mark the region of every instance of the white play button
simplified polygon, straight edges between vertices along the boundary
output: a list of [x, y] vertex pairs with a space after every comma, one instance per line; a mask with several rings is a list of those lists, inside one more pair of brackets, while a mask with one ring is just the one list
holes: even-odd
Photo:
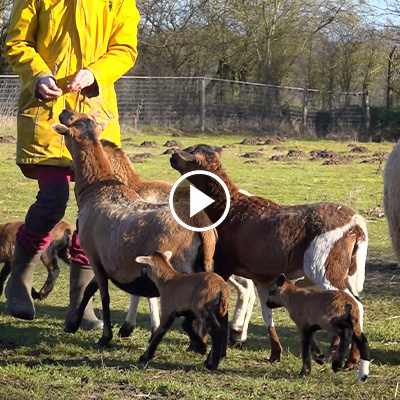
[[[173, 216], [180, 225], [190, 230], [199, 232], [209, 230], [218, 226], [225, 218], [229, 212], [230, 204], [230, 194], [228, 188], [221, 178], [211, 172], [200, 170], [194, 170], [183, 175], [176, 181], [171, 190], [169, 198], [170, 209]], [[224, 207], [218, 207], [217, 211], [213, 213], [213, 223], [208, 216], [199, 214], [200, 211], [205, 210], [205, 214], [209, 212], [208, 206], [212, 208], [214, 203], [217, 204], [215, 200], [198, 189], [187, 180], [194, 175], [205, 175], [207, 179], [212, 178], [217, 182], [216, 184], [221, 186], [225, 194], [225, 201], [223, 201]]]
[[190, 185], [190, 217], [192, 217], [199, 212], [214, 202], [215, 200], [206, 195], [202, 192], [192, 185]]

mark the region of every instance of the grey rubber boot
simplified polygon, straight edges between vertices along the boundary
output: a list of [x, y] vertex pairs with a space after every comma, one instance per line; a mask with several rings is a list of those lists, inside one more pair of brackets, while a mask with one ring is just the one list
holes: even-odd
[[13, 258], [11, 266], [11, 275], [9, 279], [5, 290], [7, 298], [6, 307], [12, 316], [27, 320], [33, 320], [35, 317], [35, 309], [31, 293], [34, 273], [36, 265], [39, 263], [42, 251], [38, 252], [32, 252], [26, 249], [16, 240]]
[[[84, 290], [94, 276], [93, 270], [90, 266], [81, 264], [71, 261], [70, 268], [70, 303], [67, 310], [65, 321], [66, 325], [75, 319], [78, 308], [83, 297]], [[94, 312], [92, 301], [92, 298], [87, 304], [80, 327], [85, 330], [99, 329], [103, 329], [103, 322], [97, 318]]]

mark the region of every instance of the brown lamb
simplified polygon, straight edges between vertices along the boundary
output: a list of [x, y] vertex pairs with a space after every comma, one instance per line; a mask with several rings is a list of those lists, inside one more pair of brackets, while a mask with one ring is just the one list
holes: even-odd
[[194, 274], [183, 274], [176, 271], [169, 261], [173, 253], [169, 251], [162, 253], [157, 251], [145, 256], [136, 257], [136, 262], [147, 265], [142, 270], [156, 285], [160, 292], [161, 312], [161, 322], [154, 334], [145, 353], [140, 358], [139, 362], [147, 362], [152, 359], [158, 345], [171, 326], [176, 317], [184, 316], [185, 320], [182, 326], [191, 339], [192, 343], [196, 343], [201, 353], [205, 353], [205, 345], [200, 338], [194, 331], [192, 327], [193, 320], [197, 320], [209, 330], [212, 342], [211, 349], [205, 362], [206, 368], [213, 371], [218, 367], [220, 359], [226, 355], [228, 312], [230, 293], [229, 288], [223, 279], [217, 274], [213, 272], [201, 272]]
[[[59, 267], [57, 258], [62, 259], [65, 263], [69, 264], [71, 257], [68, 250], [71, 243], [73, 228], [64, 221], [59, 221], [51, 232], [49, 246], [43, 252], [41, 256], [41, 260], [48, 272], [48, 276], [43, 286], [38, 293], [33, 287], [32, 290], [32, 298], [40, 300], [46, 298], [52, 290], [59, 273]], [[11, 271], [11, 264], [15, 246], [16, 235], [19, 228], [23, 223], [22, 220], [10, 223], [0, 224], [0, 263], [5, 263], [0, 272], [0, 297], [3, 291], [5, 282]]]
[[315, 342], [314, 335], [317, 330], [324, 330], [340, 336], [340, 344], [333, 356], [332, 369], [336, 372], [340, 370], [349, 344], [353, 340], [361, 354], [361, 360], [357, 380], [364, 381], [368, 378], [370, 357], [368, 341], [362, 331], [359, 308], [353, 297], [341, 290], [309, 290], [297, 287], [292, 281], [288, 281], [283, 273], [271, 286], [266, 304], [270, 309], [285, 306], [300, 332], [302, 341], [302, 350], [303, 364], [300, 374], [305, 376], [311, 372], [311, 349], [318, 349], [315, 355], [317, 363], [322, 363], [324, 357]]

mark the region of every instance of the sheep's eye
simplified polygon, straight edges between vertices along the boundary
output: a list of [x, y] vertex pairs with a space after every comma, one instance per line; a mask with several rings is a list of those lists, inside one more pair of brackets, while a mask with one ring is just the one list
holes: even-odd
[[272, 290], [272, 292], [271, 290], [269, 294], [271, 295], [275, 295], [276, 294], [276, 290]]

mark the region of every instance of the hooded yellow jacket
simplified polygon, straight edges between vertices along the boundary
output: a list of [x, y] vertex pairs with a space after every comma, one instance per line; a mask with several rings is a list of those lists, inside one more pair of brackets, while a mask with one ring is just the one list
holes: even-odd
[[[102, 119], [108, 119], [107, 127], [101, 136], [120, 145], [120, 136], [116, 95], [113, 83], [133, 66], [137, 56], [137, 27], [140, 18], [134, 0], [15, 0], [6, 43], [6, 58], [14, 70], [21, 78], [23, 83], [18, 106], [17, 129], [18, 135], [16, 161], [27, 176], [32, 175], [29, 168], [39, 163], [44, 165], [69, 166], [71, 157], [65, 145], [63, 136], [54, 132], [51, 126], [58, 121], [58, 117], [63, 109], [74, 109], [80, 112], [100, 111]], [[54, 76], [64, 95], [54, 101], [39, 101], [34, 95], [36, 83], [39, 79], [47, 76]], [[92, 72], [97, 82], [98, 88], [93, 85], [87, 91], [87, 97], [82, 93], [69, 94], [67, 85], [77, 71], [82, 68], [87, 68]]]

